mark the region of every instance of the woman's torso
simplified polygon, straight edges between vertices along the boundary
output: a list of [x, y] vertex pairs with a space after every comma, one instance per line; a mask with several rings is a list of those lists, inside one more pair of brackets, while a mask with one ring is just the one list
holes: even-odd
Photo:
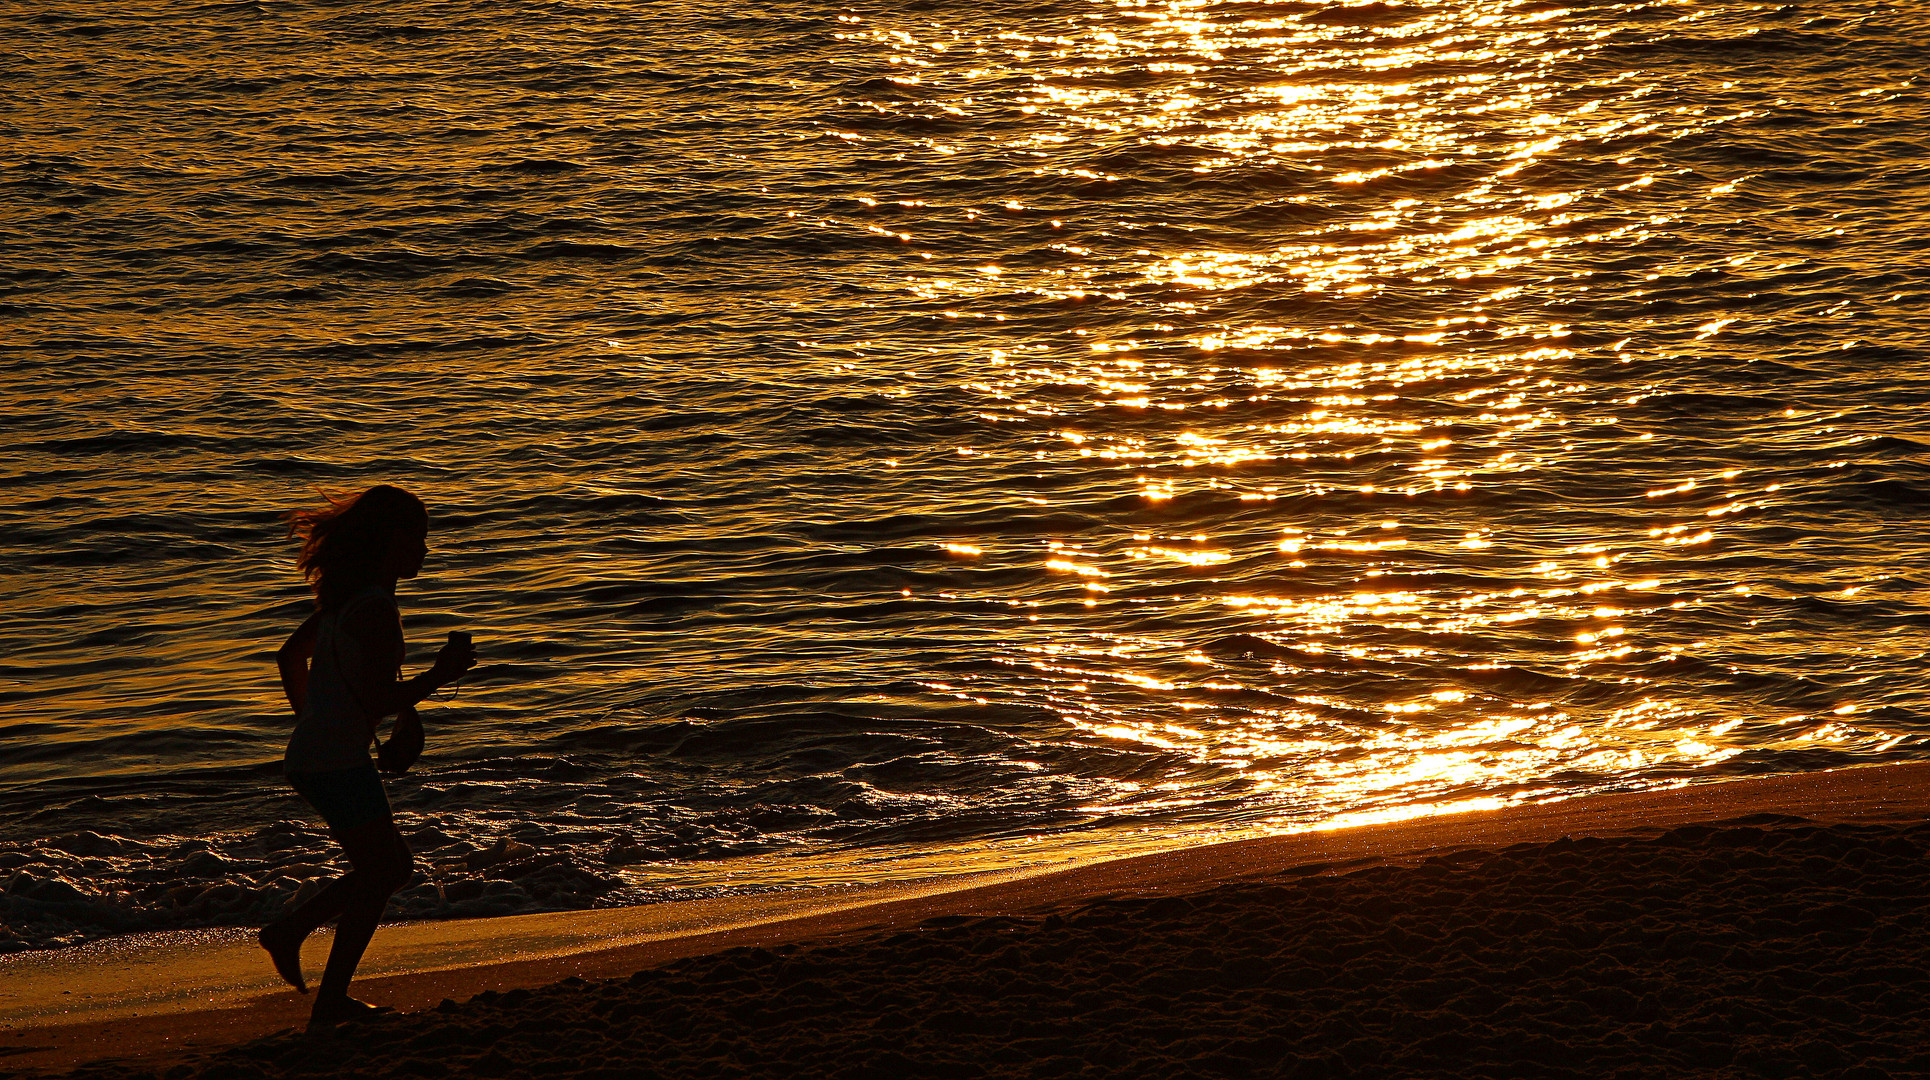
[[304, 702], [284, 756], [284, 772], [319, 772], [371, 765], [367, 748], [374, 735], [375, 718], [362, 707], [347, 676], [364, 662], [365, 651], [374, 643], [363, 643], [341, 630], [350, 613], [367, 604], [379, 604], [399, 620], [393, 596], [374, 586], [356, 591], [322, 615], [316, 637]]

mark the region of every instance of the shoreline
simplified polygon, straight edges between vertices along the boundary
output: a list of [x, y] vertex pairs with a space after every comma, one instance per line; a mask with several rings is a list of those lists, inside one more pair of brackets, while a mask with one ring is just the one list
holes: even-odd
[[[408, 1012], [441, 1008], [487, 993], [557, 986], [565, 980], [608, 980], [730, 950], [862, 942], [938, 920], [1005, 919], [1074, 911], [1104, 902], [1186, 896], [1292, 876], [1336, 878], [1376, 866], [1410, 866], [1447, 855], [1583, 837], [1644, 838], [1689, 825], [1896, 824], [1930, 820], [1930, 764], [1911, 763], [1729, 781], [1422, 817], [1198, 846], [1079, 865], [1024, 868], [847, 890], [832, 896], [821, 890], [599, 910], [386, 926], [375, 939], [402, 957], [402, 968], [356, 980], [358, 996]], [[127, 960], [89, 975], [87, 958], [35, 953], [42, 971], [22, 983], [20, 955], [0, 964], [13, 987], [0, 1000], [9, 1022], [0, 1031], [0, 1067], [21, 1070], [61, 1069], [111, 1059], [148, 1068], [300, 1026], [309, 1000], [286, 990], [255, 994], [234, 988], [235, 964], [262, 963], [250, 939], [187, 947], [167, 958], [171, 974], [218, 985], [212, 994], [189, 990], [168, 1001], [96, 1008], [78, 1023], [49, 1004], [52, 970], [81, 981], [126, 976]], [[320, 962], [313, 942], [309, 963]]]

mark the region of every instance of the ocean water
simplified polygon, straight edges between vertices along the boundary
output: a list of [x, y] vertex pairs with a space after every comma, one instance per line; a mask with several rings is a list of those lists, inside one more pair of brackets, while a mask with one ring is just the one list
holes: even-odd
[[390, 789], [425, 878], [396, 899], [397, 917], [483, 914], [943, 872], [1525, 800], [1925, 757], [1930, 246], [1925, 8], [1899, 3], [1067, 0], [886, 4], [286, 0], [10, 5], [0, 20], [0, 748], [0, 950], [57, 945], [135, 929], [261, 920], [325, 872], [332, 847], [277, 775], [288, 724], [271, 654], [308, 608], [281, 516], [328, 490], [392, 481], [422, 493], [435, 515], [429, 568], [402, 593], [414, 669], [453, 627], [473, 630], [486, 666], [433, 709], [424, 764]]

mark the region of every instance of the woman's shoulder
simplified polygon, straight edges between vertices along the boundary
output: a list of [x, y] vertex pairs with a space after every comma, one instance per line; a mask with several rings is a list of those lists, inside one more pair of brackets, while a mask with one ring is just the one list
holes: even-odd
[[404, 647], [399, 615], [392, 594], [375, 593], [365, 598], [356, 598], [345, 602], [338, 624], [338, 647], [352, 647], [365, 656], [380, 658], [381, 666], [390, 667], [401, 662], [401, 654]]
[[336, 606], [337, 623], [350, 626], [366, 626], [399, 621], [399, 608], [393, 593], [378, 586], [373, 585], [353, 590], [342, 598]]

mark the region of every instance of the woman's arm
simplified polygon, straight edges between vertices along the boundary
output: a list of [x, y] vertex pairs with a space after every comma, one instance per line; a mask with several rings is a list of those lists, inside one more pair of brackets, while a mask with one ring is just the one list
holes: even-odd
[[321, 615], [317, 612], [308, 617], [291, 635], [277, 653], [277, 661], [284, 692], [294, 712], [299, 716], [305, 702], [309, 671], [308, 661], [312, 655]]
[[378, 721], [420, 701], [438, 689], [462, 677], [476, 661], [473, 646], [445, 645], [430, 668], [409, 680], [397, 681], [396, 674], [404, 657], [404, 645], [395, 608], [386, 604], [365, 603], [347, 612], [341, 630], [356, 646], [351, 652], [354, 658], [343, 671], [371, 723], [371, 736]]

